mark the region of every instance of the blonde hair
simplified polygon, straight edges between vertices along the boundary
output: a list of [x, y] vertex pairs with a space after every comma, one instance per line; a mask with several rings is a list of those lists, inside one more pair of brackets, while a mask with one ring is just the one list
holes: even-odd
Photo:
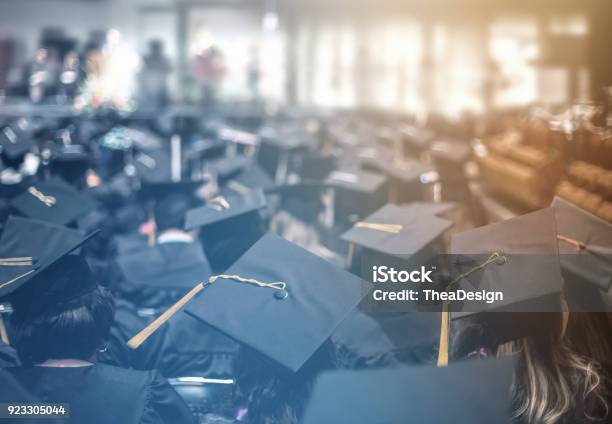
[[572, 313], [569, 317], [566, 331], [547, 337], [524, 338], [500, 345], [497, 350], [497, 355], [517, 355], [517, 367], [513, 389], [515, 419], [531, 424], [551, 424], [561, 422], [574, 422], [573, 419], [592, 421], [604, 420], [609, 416], [610, 388], [610, 372], [604, 368], [612, 358], [611, 323], [604, 313]]

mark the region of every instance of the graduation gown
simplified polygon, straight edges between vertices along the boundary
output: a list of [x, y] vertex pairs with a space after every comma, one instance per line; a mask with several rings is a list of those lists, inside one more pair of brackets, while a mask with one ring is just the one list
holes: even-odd
[[111, 329], [111, 335], [108, 345], [108, 350], [100, 356], [100, 361], [119, 366], [140, 369], [156, 369], [167, 377], [203, 376], [211, 378], [227, 378], [233, 376], [235, 359], [239, 349], [238, 343], [214, 329], [198, 321], [185, 313], [179, 313], [152, 335], [143, 345], [134, 350], [127, 347], [127, 341], [149, 323], [148, 319], [138, 316], [134, 307], [122, 301], [118, 301], [115, 322]]
[[431, 312], [399, 313], [393, 312], [370, 314], [364, 312], [357, 308], [351, 312], [332, 334], [331, 338], [337, 348], [342, 368], [360, 369], [365, 368], [392, 367], [403, 364], [415, 365], [430, 364], [435, 362], [439, 340], [440, 314]]
[[[125, 424], [171, 424], [194, 423], [193, 417], [186, 404], [164, 378], [156, 372], [128, 370], [101, 364], [83, 367], [17, 367], [0, 370], [0, 403], [29, 401], [33, 398], [42, 403], [69, 403], [70, 419], [62, 422], [96, 424], [120, 423]], [[30, 394], [29, 399], [24, 399], [24, 393]]]
[[118, 275], [114, 284], [117, 294], [140, 308], [166, 308], [174, 303], [197, 284], [208, 279], [211, 274], [211, 268], [200, 245], [194, 242], [166, 242], [144, 249], [140, 249], [128, 254], [119, 256], [117, 260], [117, 269]]
[[17, 355], [15, 351], [11, 346], [7, 345], [0, 341], [0, 368], [8, 367], [11, 366], [15, 366], [19, 363]]

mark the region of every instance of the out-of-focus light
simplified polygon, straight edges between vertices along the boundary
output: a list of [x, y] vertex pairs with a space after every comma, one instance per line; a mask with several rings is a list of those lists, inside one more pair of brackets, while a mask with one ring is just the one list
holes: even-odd
[[438, 181], [439, 179], [439, 174], [435, 171], [430, 171], [420, 175], [419, 179], [422, 184], [432, 183]]
[[119, 30], [109, 30], [107, 34], [107, 42], [102, 51], [87, 59], [94, 64], [95, 72], [90, 72], [84, 84], [82, 93], [75, 101], [75, 108], [82, 109], [90, 107], [95, 108], [107, 105], [122, 111], [128, 111], [133, 109], [133, 99], [136, 87], [136, 75], [140, 68], [140, 57], [135, 49], [129, 44], [121, 41]]
[[483, 157], [487, 155], [488, 151], [487, 146], [483, 143], [479, 141], [480, 142], [475, 143], [473, 147], [474, 153], [475, 151], [476, 156]]
[[213, 38], [210, 32], [207, 28], [199, 28], [196, 33], [193, 39], [190, 50], [192, 55], [198, 55], [202, 54], [209, 49], [214, 45]]
[[588, 35], [589, 31], [589, 24], [586, 16], [576, 15], [577, 16], [555, 17], [551, 18], [549, 25], [549, 33], [556, 35], [569, 35], [579, 37]]
[[108, 40], [106, 40], [109, 45], [113, 45], [118, 44], [121, 40], [121, 34], [119, 30], [115, 29], [111, 29], [107, 32], [106, 39]]
[[279, 23], [279, 18], [277, 12], [273, 12], [269, 11], [271, 12], [266, 12], [263, 17], [262, 24], [263, 28], [265, 31], [274, 32], [278, 29]]

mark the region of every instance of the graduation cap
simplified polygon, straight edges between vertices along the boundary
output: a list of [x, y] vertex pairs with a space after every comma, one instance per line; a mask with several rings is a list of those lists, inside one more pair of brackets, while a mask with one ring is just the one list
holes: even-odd
[[228, 127], [220, 127], [217, 132], [217, 137], [221, 140], [227, 141], [238, 144], [242, 145], [255, 146], [259, 143], [259, 136], [256, 134]]
[[142, 152], [140, 151], [135, 153], [133, 158], [132, 165], [134, 166], [136, 173], [143, 183], [164, 183], [172, 180], [170, 157], [169, 153], [163, 149], [150, 150], [152, 151]]
[[435, 159], [448, 163], [457, 164], [462, 164], [470, 158], [472, 153], [472, 149], [468, 143], [455, 140], [439, 140], [432, 143], [430, 147], [430, 152]]
[[417, 253], [434, 242], [447, 230], [454, 224], [450, 221], [444, 220], [431, 215], [422, 214], [418, 207], [387, 204], [363, 220], [358, 222], [350, 229], [341, 236], [342, 240], [388, 255], [405, 255]]
[[360, 170], [349, 171], [337, 170], [330, 174], [325, 181], [327, 185], [337, 188], [341, 188], [353, 192], [360, 192], [371, 193], [375, 192], [383, 186], [387, 178], [376, 173]]
[[[183, 306], [189, 302], [186, 308], [187, 313], [269, 358], [286, 369], [296, 372], [329, 337], [340, 323], [359, 303], [369, 290], [369, 284], [297, 246], [273, 234], [267, 234], [254, 245], [234, 264], [221, 275], [214, 276], [198, 285], [180, 301], [129, 342], [130, 347], [136, 348], [149, 336]], [[204, 293], [196, 298], [197, 293], [205, 289]]]
[[231, 225], [231, 220], [249, 213], [256, 212], [266, 207], [266, 199], [262, 190], [258, 189], [241, 195], [237, 195], [226, 198], [221, 196], [212, 199], [208, 205], [189, 210], [186, 216], [186, 222], [185, 226], [187, 230], [191, 230], [195, 228], [205, 227], [219, 223], [222, 223]]
[[206, 206], [193, 209], [186, 213], [186, 229], [203, 228], [199, 235], [206, 254], [214, 270], [222, 271], [232, 264], [262, 236], [265, 231], [263, 210], [267, 204], [266, 198], [260, 188], [242, 194], [232, 193], [225, 197], [221, 195], [210, 200]]
[[186, 150], [185, 155], [188, 160], [198, 163], [206, 159], [218, 157], [223, 155], [227, 145], [222, 141], [214, 139], [198, 139], [192, 143]]
[[363, 424], [404, 424], [410, 422], [446, 424], [504, 423], [509, 421], [511, 408], [510, 390], [514, 372], [514, 366], [511, 358], [466, 361], [443, 369], [432, 367], [407, 367], [362, 371], [337, 371], [323, 374], [318, 378], [303, 419], [302, 424], [335, 424], [340, 423]]
[[66, 145], [62, 144], [52, 147], [50, 156], [52, 172], [60, 175], [65, 181], [72, 182], [78, 181], [84, 175], [93, 159], [93, 154], [85, 146], [78, 144], [72, 144]]
[[234, 193], [245, 194], [251, 190], [259, 188], [267, 192], [271, 190], [275, 187], [274, 181], [272, 179], [257, 163], [253, 162], [246, 168], [236, 175], [223, 181], [224, 186], [222, 192], [230, 192]]
[[[571, 203], [559, 197], [555, 197], [551, 205], [555, 212], [557, 224], [557, 236], [562, 268], [566, 284], [566, 297], [570, 303], [579, 299], [587, 300], [588, 293], [599, 292], [607, 293], [612, 285], [612, 225]], [[588, 301], [584, 305], [588, 311], [599, 306]]]
[[421, 128], [411, 125], [404, 125], [398, 128], [405, 152], [405, 154], [419, 154], [427, 149], [431, 141], [435, 138], [435, 134], [430, 130], [425, 128]]
[[449, 252], [452, 256], [451, 279], [446, 291], [462, 289], [468, 292], [480, 291], [502, 293], [503, 297], [494, 302], [455, 302], [443, 304], [443, 316], [439, 364], [444, 365], [448, 339], [448, 317], [456, 322], [458, 328], [477, 322], [483, 324], [483, 339], [488, 346], [495, 346], [513, 339], [550, 332], [552, 326], [557, 325], [554, 315], [547, 312], [561, 312], [561, 298], [563, 283], [558, 253], [555, 214], [553, 208], [547, 208], [518, 217], [456, 234], [451, 239]]
[[141, 181], [140, 196], [146, 199], [161, 199], [169, 195], [177, 193], [182, 193], [192, 197], [196, 189], [208, 181], [201, 179], [196, 180], [186, 179], [173, 179], [172, 175], [170, 155], [164, 149], [160, 149], [147, 152], [135, 152], [132, 163]]
[[177, 182], [167, 181], [151, 183], [143, 182], [140, 189], [140, 195], [146, 199], [152, 199], [160, 201], [164, 201], [165, 197], [181, 194], [192, 200], [197, 197], [197, 190], [209, 180], [182, 180]]
[[360, 216], [364, 216], [372, 212], [384, 204], [386, 196], [386, 177], [377, 173], [361, 170], [346, 171], [342, 170], [338, 170], [332, 172], [324, 181], [325, 185], [335, 190], [334, 213], [337, 217], [348, 217], [355, 214]]
[[146, 290], [153, 289], [184, 290], [191, 288], [199, 281], [209, 277], [211, 273], [210, 267], [199, 243], [163, 243], [150, 247], [136, 249], [126, 253], [117, 259], [118, 264], [125, 278], [130, 285]]
[[22, 215], [27, 217], [41, 220], [63, 225], [69, 224], [97, 207], [97, 202], [87, 193], [81, 192], [59, 178], [51, 178], [53, 179], [33, 183], [21, 194], [12, 199], [10, 203], [11, 207]]
[[0, 132], [0, 141], [1, 153], [6, 156], [9, 160], [16, 160], [22, 157], [32, 149], [34, 145], [34, 143], [29, 135], [18, 127], [19, 126], [11, 125], [3, 128]]
[[[37, 276], [44, 272], [54, 264], [73, 252], [94, 236], [97, 232], [84, 236], [80, 232], [45, 222], [13, 216], [9, 216], [0, 240], [0, 298], [10, 295]], [[74, 259], [69, 260], [73, 262], [79, 262]]]
[[85, 146], [78, 144], [66, 144], [68, 145], [61, 144], [54, 147], [51, 152], [51, 162], [58, 162], [62, 164], [69, 164], [83, 162], [88, 162], [92, 160], [92, 156], [91, 152], [87, 150]]
[[231, 157], [226, 157], [211, 161], [207, 164], [207, 169], [211, 172], [216, 175], [220, 184], [224, 184], [228, 180], [244, 171], [253, 164], [252, 160], [242, 155]]
[[416, 202], [411, 202], [405, 205], [411, 209], [416, 211], [416, 213], [424, 215], [430, 215], [439, 216], [444, 215], [457, 209], [457, 204], [453, 202], [436, 202], [414, 201]]

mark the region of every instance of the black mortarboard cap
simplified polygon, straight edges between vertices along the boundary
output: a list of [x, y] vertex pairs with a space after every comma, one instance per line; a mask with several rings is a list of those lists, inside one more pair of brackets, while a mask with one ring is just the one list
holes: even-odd
[[555, 211], [557, 226], [557, 233], [561, 265], [566, 275], [570, 275], [594, 286], [605, 292], [609, 290], [612, 283], [612, 225], [573, 204], [559, 197], [554, 197], [552, 207]]
[[422, 213], [417, 207], [388, 204], [363, 220], [357, 223], [341, 236], [342, 240], [388, 255], [404, 255], [415, 254], [437, 241], [442, 234], [452, 226], [452, 222]]
[[416, 202], [411, 202], [405, 205], [413, 210], [415, 210], [418, 214], [439, 216], [444, 215], [457, 209], [457, 204], [453, 202], [436, 202], [414, 201]]
[[231, 178], [236, 176], [252, 165], [252, 160], [242, 155], [239, 155], [231, 157], [226, 157], [211, 161], [207, 165], [207, 169], [211, 172], [216, 175], [220, 183], [222, 184]]
[[45, 222], [13, 216], [10, 216], [6, 223], [5, 228], [0, 239], [0, 298], [10, 295], [63, 258], [73, 252], [91, 238], [95, 233], [85, 236], [77, 231]]
[[136, 250], [119, 257], [117, 262], [126, 280], [132, 287], [145, 289], [188, 290], [199, 282], [204, 281], [211, 275], [210, 267], [199, 243], [162, 243], [151, 247]]
[[424, 174], [431, 171], [431, 169], [420, 162], [409, 158], [410, 159], [394, 160], [390, 162], [380, 164], [380, 169], [390, 176], [404, 184], [415, 183], [421, 182], [422, 176]]
[[450, 163], [461, 164], [468, 160], [472, 154], [472, 150], [469, 144], [458, 140], [439, 140], [432, 143], [430, 147], [430, 152], [435, 159]]
[[508, 423], [511, 409], [510, 391], [513, 375], [513, 361], [509, 358], [472, 361], [455, 364], [447, 368], [438, 368], [429, 366], [360, 371], [339, 371], [322, 374], [317, 381], [303, 419], [302, 424], [335, 424], [340, 423], [363, 424], [404, 424], [410, 422], [443, 424]]
[[170, 158], [169, 153], [164, 149], [150, 150], [152, 151], [142, 152], [135, 152], [132, 163], [135, 168], [137, 176], [144, 182], [149, 183], [164, 183], [172, 180]]
[[553, 208], [547, 208], [505, 221], [466, 231], [452, 236], [449, 249], [452, 264], [451, 281], [458, 280], [449, 290], [462, 289], [470, 291], [502, 292], [503, 298], [491, 303], [483, 302], [450, 302], [449, 309], [458, 329], [476, 320], [483, 326], [482, 340], [490, 347], [511, 340], [532, 335], [550, 332], [557, 323], [555, 315], [547, 312], [561, 312], [561, 296], [563, 285], [557, 245], [555, 215]]
[[[186, 312], [212, 326], [290, 370], [296, 372], [330, 336], [343, 319], [356, 307], [369, 290], [369, 285], [358, 278], [297, 246], [273, 234], [267, 234], [248, 250], [236, 263], [209, 285], [202, 295], [187, 305]], [[266, 285], [236, 281], [237, 278], [253, 279]]]
[[399, 128], [400, 136], [405, 148], [407, 151], [404, 153], [413, 154], [417, 154], [427, 149], [428, 145], [435, 138], [435, 134], [431, 130], [410, 125], [404, 125]]
[[256, 146], [259, 142], [259, 136], [253, 133], [229, 127], [225, 127], [218, 128], [217, 137], [221, 140], [243, 145]]
[[205, 227], [219, 223], [229, 223], [232, 219], [249, 213], [256, 212], [266, 207], [266, 199], [262, 191], [258, 189], [250, 191], [242, 195], [230, 196], [226, 198], [222, 197], [216, 198], [207, 205], [192, 209], [187, 212], [185, 228], [189, 230], [200, 227]]
[[325, 181], [326, 184], [332, 187], [339, 188], [352, 192], [363, 193], [373, 193], [380, 189], [384, 185], [386, 178], [379, 174], [361, 170], [348, 171], [338, 170], [330, 174]]
[[16, 160], [23, 156], [31, 150], [34, 144], [30, 136], [15, 125], [9, 125], [0, 130], [0, 145], [2, 154], [6, 155], [7, 158], [11, 160]]
[[10, 202], [10, 206], [22, 215], [27, 217], [41, 220], [63, 225], [69, 224], [97, 207], [97, 203], [88, 193], [82, 192], [73, 187], [59, 178], [51, 178], [53, 179], [33, 183], [21, 194], [17, 196]]
[[227, 192], [244, 194], [253, 189], [260, 188], [266, 191], [273, 189], [275, 186], [273, 179], [256, 163], [254, 162], [237, 174], [229, 178], [222, 181], [223, 187], [222, 192], [228, 193]]
[[73, 144], [65, 145], [61, 144], [53, 147], [51, 151], [51, 162], [57, 162], [63, 165], [68, 165], [76, 163], [86, 163], [92, 160], [93, 157], [91, 152], [84, 146], [80, 144]]
[[53, 147], [51, 150], [51, 170], [53, 174], [58, 175], [63, 179], [70, 183], [77, 182], [82, 178], [92, 162], [94, 157], [91, 151], [83, 145], [75, 144], [65, 145], [61, 144]]

